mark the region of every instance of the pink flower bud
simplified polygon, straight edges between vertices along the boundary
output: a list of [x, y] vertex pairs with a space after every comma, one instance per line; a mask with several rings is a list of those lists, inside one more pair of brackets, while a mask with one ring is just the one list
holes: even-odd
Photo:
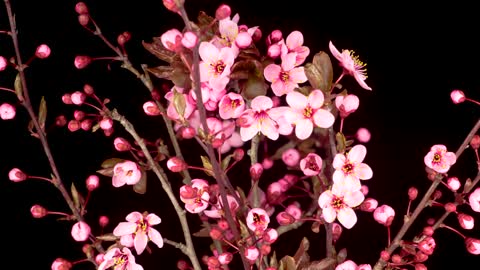
[[210, 233], [209, 231], [209, 236], [214, 240], [220, 240], [223, 238], [223, 234], [222, 231], [217, 228], [211, 228]]
[[0, 105], [0, 118], [3, 120], [10, 120], [14, 118], [16, 114], [16, 107], [8, 103], [4, 103]]
[[68, 270], [72, 268], [73, 264], [70, 262], [62, 258], [58, 258], [56, 259], [55, 259], [51, 266], [51, 270]]
[[408, 191], [408, 194], [409, 200], [413, 200], [412, 201], [416, 199], [418, 195], [418, 189], [414, 187], [410, 187]]
[[71, 94], [71, 102], [76, 105], [82, 105], [84, 102], [86, 98], [86, 94], [83, 92], [79, 91], [75, 91], [75, 92]]
[[264, 158], [262, 162], [262, 165], [265, 170], [270, 169], [273, 165], [273, 160], [269, 158]]
[[285, 211], [297, 220], [301, 218], [302, 212], [301, 207], [300, 209], [300, 204], [297, 202], [295, 202], [291, 204], [285, 209]]
[[427, 227], [424, 227], [423, 232], [424, 235], [428, 236], [432, 236], [434, 232], [433, 227], [429, 226], [425, 226]]
[[247, 48], [251, 45], [252, 41], [252, 38], [250, 34], [246, 32], [240, 32], [235, 40], [235, 44], [241, 49], [243, 49]]
[[267, 43], [268, 45], [277, 43], [278, 42], [282, 40], [283, 36], [282, 32], [279, 30], [275, 30], [271, 32], [271, 33], [267, 38]]
[[177, 2], [182, 7], [183, 7], [185, 0], [163, 0], [163, 3], [166, 8], [171, 11], [175, 13], [179, 13], [179, 7], [177, 6]]
[[264, 256], [268, 255], [271, 251], [271, 245], [267, 244], [266, 245], [265, 243], [261, 245], [260, 249], [260, 253]]
[[85, 112], [79, 110], [75, 110], [77, 111], [74, 111], [74, 116], [75, 120], [81, 121], [85, 116]]
[[457, 218], [461, 227], [464, 229], [468, 229], [469, 230], [473, 228], [474, 226], [474, 218], [471, 216], [467, 214], [461, 213], [460, 212], [457, 216]]
[[254, 42], [259, 42], [257, 41], [261, 40], [262, 36], [262, 30], [261, 32], [260, 28], [256, 28], [253, 34], [252, 33], [252, 38]]
[[401, 256], [397, 254], [395, 254], [390, 258], [392, 258], [392, 262], [396, 264], [402, 264], [402, 260], [403, 261]]
[[427, 270], [427, 268], [424, 264], [418, 263], [416, 264], [415, 265], [415, 270]]
[[91, 57], [82, 55], [83, 56], [76, 56], [74, 62], [74, 64], [77, 69], [82, 69], [86, 67], [92, 62], [92, 58]]
[[106, 216], [100, 216], [99, 219], [99, 225], [102, 227], [106, 227], [109, 223], [109, 218]]
[[323, 162], [320, 156], [314, 153], [309, 153], [307, 156], [300, 161], [300, 167], [303, 172], [306, 176], [312, 176], [317, 175], [321, 172]]
[[143, 108], [144, 112], [148, 115], [152, 116], [156, 116], [161, 114], [160, 110], [155, 102], [151, 101], [148, 101], [144, 103]]
[[461, 184], [458, 178], [456, 177], [449, 177], [447, 180], [447, 185], [449, 188], [451, 190], [455, 192], [456, 191], [460, 188]]
[[6, 58], [2, 56], [0, 56], [0, 71], [1, 71], [5, 70], [8, 65], [8, 62]]
[[218, 261], [219, 259], [220, 264], [224, 265], [228, 264], [232, 261], [233, 257], [233, 255], [229, 252], [223, 252], [222, 254], [218, 256]]
[[121, 152], [123, 151], [127, 151], [131, 149], [131, 145], [130, 144], [126, 139], [120, 137], [116, 137], [114, 141], [114, 146], [116, 150]]
[[390, 260], [390, 256], [388, 252], [384, 250], [385, 251], [381, 251], [380, 255], [381, 259], [387, 262]]
[[246, 249], [245, 250], [245, 254], [244, 254], [247, 259], [252, 263], [258, 258], [259, 254], [260, 254], [258, 249], [256, 247], [252, 246], [251, 246]]
[[470, 146], [475, 150], [478, 150], [480, 146], [480, 136], [478, 135], [474, 135], [471, 140], [470, 142]]
[[480, 239], [470, 238], [472, 237], [467, 237], [466, 239], [465, 237], [465, 242], [466, 248], [468, 252], [475, 255], [479, 255], [480, 253]]
[[92, 191], [99, 187], [99, 177], [95, 175], [90, 175], [86, 180], [86, 184], [87, 190]]
[[267, 54], [270, 58], [274, 59], [280, 56], [281, 52], [281, 46], [277, 44], [273, 44], [268, 47]]
[[171, 157], [167, 162], [167, 166], [170, 171], [175, 172], [180, 172], [188, 168], [187, 164], [181, 159], [177, 157]]
[[92, 127], [92, 120], [90, 119], [84, 119], [84, 120], [80, 122], [80, 126], [82, 130], [87, 131], [89, 131]]
[[106, 137], [108, 137], [112, 135], [114, 130], [115, 129], [112, 128], [108, 129], [103, 129], [103, 132]]
[[427, 255], [432, 255], [434, 250], [436, 246], [436, 243], [433, 237], [427, 236], [429, 237], [427, 237], [419, 243], [418, 242], [418, 247], [420, 251], [421, 251]]
[[231, 10], [230, 6], [229, 6], [225, 4], [221, 4], [217, 9], [215, 13], [215, 18], [218, 20], [222, 20], [230, 17], [231, 15]]
[[62, 101], [63, 103], [68, 105], [73, 104], [71, 97], [71, 94], [67, 93], [68, 94], [64, 94], [62, 97]]
[[368, 186], [364, 185], [361, 185], [360, 189], [361, 193], [365, 196], [367, 196], [369, 192], [369, 190]]
[[336, 222], [333, 222], [332, 225], [332, 233], [333, 241], [337, 241], [340, 237], [343, 231], [343, 229], [341, 225]]
[[128, 42], [131, 38], [131, 33], [129, 32], [124, 32], [119, 35], [118, 35], [117, 39], [117, 43], [121, 46], [124, 46], [126, 42]]
[[83, 2], [78, 2], [75, 6], [75, 11], [79, 14], [88, 14], [88, 9], [87, 5]]
[[98, 264], [101, 264], [104, 260], [104, 258], [105, 254], [100, 253], [98, 254], [97, 254], [95, 258], [95, 262]]
[[179, 40], [181, 44], [181, 41], [184, 35], [177, 29], [174, 28], [167, 31], [161, 35], [160, 40], [163, 46], [167, 49], [176, 52], [180, 45]]
[[464, 92], [460, 90], [453, 90], [450, 94], [451, 100], [452, 100], [454, 104], [458, 104], [464, 102], [466, 98], [465, 97]]
[[78, 21], [80, 25], [85, 26], [87, 26], [90, 20], [90, 19], [89, 15], [85, 14], [80, 14], [78, 17]]
[[113, 126], [113, 119], [112, 119], [108, 117], [104, 117], [99, 123], [100, 128], [104, 130], [108, 130], [112, 128]]
[[282, 160], [287, 166], [294, 167], [298, 165], [300, 159], [300, 155], [299, 151], [294, 148], [292, 148], [285, 150], [282, 154]]
[[42, 218], [47, 215], [48, 211], [43, 207], [39, 205], [33, 205], [30, 210], [31, 213], [34, 218]]
[[277, 222], [281, 225], [288, 225], [294, 223], [296, 221], [294, 217], [288, 213], [284, 211], [277, 214], [276, 218]]
[[42, 44], [38, 46], [35, 53], [35, 56], [41, 59], [43, 59], [48, 58], [51, 52], [51, 50], [48, 45], [44, 44]]
[[25, 180], [29, 177], [26, 174], [19, 169], [17, 168], [13, 168], [9, 173], [9, 179], [14, 182], [20, 182]]
[[89, 84], [84, 84], [83, 91], [84, 91], [86, 95], [93, 95], [94, 93], [94, 88]]
[[355, 136], [358, 141], [362, 143], [367, 143], [371, 138], [371, 134], [368, 129], [364, 128], [359, 128], [356, 133]]
[[263, 167], [260, 163], [256, 163], [252, 165], [251, 164], [250, 170], [250, 174], [251, 178], [255, 181], [258, 181], [260, 178], [263, 172]]
[[395, 212], [392, 207], [391, 207], [387, 205], [383, 205], [381, 206], [376, 208], [373, 213], [374, 219], [381, 224], [385, 225], [386, 226], [390, 226], [393, 219], [395, 215]]
[[67, 126], [69, 131], [74, 132], [80, 129], [80, 122], [76, 120], [71, 120], [68, 122], [68, 126]]
[[453, 203], [446, 203], [444, 206], [445, 210], [448, 212], [456, 212], [456, 205]]
[[176, 265], [177, 269], [180, 270], [187, 270], [191, 269], [189, 265], [186, 261], [182, 260], [179, 260]]
[[195, 129], [193, 127], [189, 126], [185, 127], [182, 127], [180, 130], [180, 136], [184, 139], [191, 139], [195, 137], [196, 133]]
[[417, 251], [415, 255], [415, 261], [418, 262], [424, 262], [428, 259], [428, 255], [427, 255], [424, 253], [420, 251]]
[[181, 43], [185, 48], [192, 49], [194, 48], [198, 41], [198, 38], [196, 34], [192, 32], [188, 31], [184, 33], [182, 39], [181, 38]]
[[278, 238], [278, 234], [277, 230], [276, 230], [272, 228], [268, 228], [264, 231], [263, 236], [263, 240], [269, 243], [274, 243]]
[[360, 210], [368, 212], [372, 212], [376, 210], [378, 206], [378, 201], [375, 199], [371, 198], [367, 198], [359, 205]]
[[67, 123], [66, 117], [64, 115], [60, 115], [55, 118], [55, 124], [56, 126], [61, 127], [65, 126]]
[[245, 154], [245, 152], [242, 148], [239, 148], [235, 149], [232, 155], [232, 156], [235, 161], [238, 161], [242, 160]]
[[72, 226], [71, 234], [74, 240], [79, 242], [86, 241], [88, 238], [90, 234], [91, 230], [89, 225], [83, 221], [79, 221]]

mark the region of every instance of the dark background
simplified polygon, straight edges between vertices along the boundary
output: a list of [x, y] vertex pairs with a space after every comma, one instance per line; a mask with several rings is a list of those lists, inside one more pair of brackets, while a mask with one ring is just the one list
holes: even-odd
[[[397, 213], [392, 229], [393, 236], [400, 226], [407, 207], [407, 189], [414, 184], [423, 193], [429, 187], [429, 181], [425, 176], [423, 158], [433, 144], [444, 144], [454, 153], [477, 120], [479, 109], [474, 103], [453, 104], [448, 96], [452, 89], [462, 89], [470, 98], [479, 99], [478, 19], [473, 4], [460, 3], [420, 5], [402, 1], [374, 4], [338, 1], [328, 3], [303, 1], [289, 2], [244, 0], [227, 2], [240, 17], [240, 24], [260, 27], [265, 36], [276, 28], [286, 35], [295, 30], [303, 31], [306, 45], [311, 49], [311, 56], [318, 51], [328, 51], [328, 41], [332, 40], [338, 49], [353, 49], [368, 66], [368, 83], [374, 91], [362, 90], [349, 76], [343, 81], [351, 86], [349, 90], [360, 97], [360, 107], [345, 123], [346, 132], [353, 132], [360, 127], [367, 127], [372, 133], [372, 140], [366, 144], [368, 152], [365, 162], [372, 167], [375, 176], [367, 182], [371, 194], [379, 203], [393, 205]], [[159, 118], [144, 118], [141, 105], [150, 98], [148, 91], [127, 71], [120, 68], [117, 63], [95, 62], [85, 70], [76, 70], [73, 65], [74, 55], [112, 56], [110, 49], [78, 24], [74, 8], [76, 1], [12, 1], [18, 25], [21, 51], [25, 62], [38, 45], [46, 42], [53, 51], [48, 59], [34, 61], [27, 70], [28, 84], [34, 104], [38, 104], [41, 96], [45, 96], [48, 105], [49, 125], [58, 114], [65, 114], [70, 120], [74, 107], [62, 104], [61, 97], [64, 93], [80, 90], [85, 83], [92, 84], [99, 96], [112, 99], [111, 108], [115, 107], [135, 123], [139, 133], [151, 139], [163, 134], [163, 126]], [[50, 172], [39, 141], [27, 134], [28, 117], [24, 109], [18, 108], [16, 120], [1, 121], [0, 190], [3, 235], [2, 262], [20, 269], [49, 269], [54, 258], [63, 257], [72, 261], [82, 258], [81, 244], [70, 240], [71, 222], [56, 222], [53, 216], [34, 220], [28, 211], [33, 204], [40, 204], [53, 211], [68, 211], [59, 192], [46, 182], [38, 181], [11, 183], [7, 177], [8, 171], [15, 166], [33, 175], [49, 176]], [[148, 41], [172, 28], [182, 29], [183, 24], [179, 17], [165, 9], [160, 1], [141, 0], [121, 2], [108, 0], [98, 1], [86, 1], [93, 17], [112, 43], [122, 31], [130, 31], [133, 36], [127, 47], [133, 64], [158, 64], [152, 56], [141, 47], [141, 40]], [[86, 218], [94, 223], [101, 213], [111, 217], [110, 231], [133, 210], [154, 212], [162, 218], [162, 223], [155, 227], [166, 237], [181, 241], [178, 221], [157, 181], [148, 181], [149, 189], [145, 195], [137, 195], [128, 187], [113, 189], [108, 178], [102, 177], [101, 187], [93, 193]], [[81, 192], [86, 192], [83, 184], [86, 177], [96, 171], [104, 159], [111, 157], [126, 157], [115, 153], [112, 142], [115, 136], [126, 136], [117, 125], [114, 135], [108, 139], [100, 133], [69, 132], [64, 128], [49, 128], [49, 140], [60, 171], [67, 185], [74, 181]], [[359, 263], [374, 264], [386, 242], [386, 229], [374, 221], [371, 214], [358, 212], [359, 222], [353, 229], [345, 232], [338, 247], [348, 247], [348, 257]], [[434, 234], [438, 246], [426, 265], [431, 269], [461, 269], [480, 262], [479, 258], [466, 252], [461, 237], [450, 231], [440, 229]], [[312, 242], [311, 256], [319, 260], [324, 248], [315, 246], [315, 241], [322, 244], [323, 234], [313, 234], [306, 225], [296, 232], [281, 237], [275, 247], [279, 255], [293, 254], [301, 237], [306, 234]], [[147, 269], [174, 269], [175, 261], [183, 256], [169, 245], [160, 250], [152, 246], [153, 255], [143, 254], [136, 259]], [[463, 180], [476, 174], [473, 150], [467, 149], [450, 172]], [[212, 15], [221, 2], [209, 0], [185, 1], [190, 18], [194, 20], [198, 11], [203, 10]], [[437, 217], [442, 209], [427, 209], [407, 235], [411, 237], [417, 234], [428, 217]], [[5, 34], [0, 39], [0, 56], [13, 57], [13, 47]], [[13, 87], [14, 72], [11, 67], [0, 74], [0, 87]], [[8, 29], [8, 19], [4, 7], [0, 4], [0, 30]], [[16, 102], [13, 95], [2, 91], [0, 102]], [[467, 236], [480, 237], [476, 226], [472, 231], [459, 230]], [[478, 223], [480, 219], [465, 204], [458, 211], [471, 213]], [[445, 223], [455, 228], [460, 227], [452, 214]], [[94, 269], [89, 263], [76, 265], [74, 269]], [[173, 187], [181, 186], [179, 178], [171, 177]], [[197, 249], [199, 257], [207, 253], [205, 245]], [[196, 217], [188, 216], [194, 225]], [[332, 58], [333, 66], [338, 68], [337, 62]], [[95, 234], [100, 229], [92, 225]], [[444, 189], [447, 199], [450, 194]]]

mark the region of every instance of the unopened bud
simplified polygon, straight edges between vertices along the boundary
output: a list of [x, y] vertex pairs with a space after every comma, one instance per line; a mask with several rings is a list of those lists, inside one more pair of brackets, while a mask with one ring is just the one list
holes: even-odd
[[19, 169], [17, 168], [13, 168], [9, 173], [9, 179], [14, 182], [20, 182], [25, 180], [29, 177], [26, 174]]
[[49, 46], [45, 44], [42, 44], [37, 47], [35, 54], [36, 57], [42, 59], [48, 58], [51, 52], [51, 50]]
[[456, 177], [449, 177], [447, 180], [447, 185], [451, 191], [456, 191], [460, 188], [461, 184], [458, 178]]
[[88, 9], [87, 5], [83, 2], [78, 2], [75, 6], [75, 11], [79, 14], [88, 14]]
[[117, 42], [120, 46], [124, 46], [126, 42], [128, 42], [131, 38], [131, 33], [129, 32], [124, 32], [117, 37]]
[[432, 226], [426, 226], [425, 228], [424, 226], [423, 233], [424, 235], [428, 236], [432, 236], [434, 232], [434, 230]]
[[470, 142], [470, 146], [475, 150], [478, 150], [480, 146], [480, 136], [478, 135], [474, 135], [471, 140]]
[[234, 160], [237, 161], [238, 161], [242, 160], [245, 154], [244, 150], [242, 148], [238, 148], [234, 150], [233, 155], [232, 155]]
[[167, 162], [167, 166], [170, 171], [175, 172], [180, 172], [188, 168], [187, 164], [181, 159], [177, 157], [171, 157]]
[[80, 14], [78, 17], [78, 21], [80, 25], [85, 26], [87, 26], [89, 22], [90, 18], [87, 14]]
[[444, 206], [445, 210], [448, 212], [456, 212], [456, 205], [453, 203], [446, 203]]
[[86, 96], [84, 92], [78, 91], [76, 91], [70, 95], [71, 101], [73, 104], [78, 105], [82, 105], [86, 99]]
[[251, 164], [250, 170], [250, 174], [251, 178], [255, 181], [258, 181], [260, 178], [263, 172], [263, 167], [260, 163], [256, 163], [252, 165]]
[[222, 20], [230, 17], [231, 13], [231, 7], [225, 4], [221, 4], [217, 9], [215, 13], [215, 18], [218, 20]]
[[451, 99], [454, 104], [458, 104], [464, 102], [466, 98], [465, 97], [464, 92], [460, 90], [453, 90], [450, 94]]
[[51, 268], [53, 270], [70, 270], [73, 266], [73, 264], [65, 259], [61, 258], [58, 258], [52, 263]]
[[77, 111], [74, 111], [74, 116], [75, 120], [82, 121], [85, 116], [85, 112], [79, 110], [75, 110]]
[[220, 230], [216, 228], [212, 228], [209, 233], [210, 237], [214, 240], [219, 240], [223, 238], [222, 230], [221, 232]]
[[42, 218], [47, 215], [48, 212], [47, 211], [45, 208], [39, 205], [33, 205], [30, 210], [31, 213], [34, 218]]
[[418, 195], [418, 189], [414, 187], [410, 187], [408, 191], [409, 200], [413, 200], [411, 201], [415, 200]]
[[105, 227], [107, 226], [109, 222], [109, 218], [106, 216], [100, 216], [99, 219], [99, 224], [101, 227]]
[[99, 177], [95, 175], [90, 175], [86, 180], [86, 184], [87, 190], [92, 191], [99, 187]]
[[178, 270], [186, 270], [190, 269], [190, 268], [189, 264], [185, 261], [183, 260], [179, 260], [176, 265]]
[[81, 121], [80, 125], [81, 129], [85, 131], [89, 131], [92, 127], [92, 120], [90, 119], [85, 119]]
[[390, 256], [388, 252], [384, 250], [385, 251], [381, 251], [380, 255], [381, 259], [387, 262], [390, 260]]
[[71, 120], [68, 122], [68, 126], [67, 126], [69, 131], [74, 132], [80, 129], [80, 122], [76, 120]]
[[92, 86], [89, 84], [85, 84], [83, 88], [83, 92], [84, 91], [86, 95], [92, 95], [94, 94], [94, 90]]
[[121, 152], [123, 151], [127, 151], [131, 149], [131, 145], [130, 144], [126, 139], [120, 137], [116, 137], [114, 141], [114, 146], [116, 150]]
[[77, 69], [82, 69], [86, 67], [92, 62], [92, 58], [91, 57], [82, 55], [83, 56], [76, 56], [74, 62], [74, 64]]

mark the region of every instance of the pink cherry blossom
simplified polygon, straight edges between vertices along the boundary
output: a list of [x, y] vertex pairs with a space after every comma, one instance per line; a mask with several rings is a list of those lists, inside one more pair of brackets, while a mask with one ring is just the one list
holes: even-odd
[[261, 208], [252, 208], [248, 213], [246, 219], [246, 224], [248, 228], [256, 233], [262, 234], [267, 228], [269, 224], [270, 220], [269, 216], [265, 210]]
[[10, 120], [14, 118], [16, 114], [16, 107], [8, 103], [4, 103], [0, 105], [0, 118], [3, 120]]
[[105, 270], [111, 267], [115, 269], [141, 270], [143, 270], [143, 267], [135, 262], [135, 258], [128, 247], [123, 247], [121, 251], [119, 248], [114, 247], [107, 252], [103, 258], [103, 262], [99, 265], [98, 270]]
[[343, 68], [343, 73], [354, 77], [358, 84], [363, 88], [367, 90], [373, 90], [365, 83], [366, 75], [366, 70], [365, 68], [366, 64], [360, 61], [357, 56], [355, 56], [353, 51], [349, 50], [342, 50], [342, 53], [340, 53], [330, 40], [329, 44], [329, 48], [332, 54], [340, 63]]
[[190, 184], [183, 185], [180, 189], [180, 197], [181, 201], [185, 203], [185, 208], [188, 212], [193, 213], [199, 213], [205, 210], [209, 205], [210, 194], [208, 193], [209, 185], [206, 180], [196, 178], [192, 180]]
[[331, 190], [326, 190], [319, 196], [318, 203], [322, 210], [322, 216], [326, 222], [331, 223], [336, 219], [346, 228], [349, 229], [353, 227], [357, 221], [357, 216], [352, 208], [357, 206], [361, 204], [364, 199], [364, 195], [358, 190], [352, 190], [338, 185], [334, 183]]
[[80, 242], [85, 241], [89, 238], [91, 230], [90, 226], [85, 222], [83, 221], [79, 221], [73, 225], [71, 230], [71, 234], [74, 240]]
[[297, 54], [296, 55], [295, 66], [298, 66], [302, 64], [308, 56], [310, 52], [309, 48], [305, 46], [303, 46], [304, 41], [303, 34], [299, 31], [292, 31], [287, 37], [284, 44], [282, 44], [282, 54], [285, 54], [293, 52]]
[[424, 162], [426, 166], [430, 168], [439, 173], [446, 173], [450, 168], [456, 162], [456, 158], [455, 153], [451, 152], [447, 152], [446, 146], [442, 145], [434, 145], [430, 148], [430, 152], [424, 157]]
[[[167, 108], [167, 115], [170, 119], [175, 120], [182, 120], [190, 117], [193, 113], [196, 107], [195, 100], [189, 95], [183, 93], [183, 89], [182, 89], [178, 87], [174, 86], [169, 92], [165, 94], [165, 98], [169, 101]], [[183, 115], [180, 114], [183, 112], [178, 112], [176, 107], [175, 104], [174, 99], [175, 95], [181, 95], [185, 101], [185, 109], [184, 107]]]
[[0, 71], [2, 71], [6, 69], [9, 63], [7, 60], [4, 56], [0, 56]]
[[241, 95], [236, 93], [230, 92], [222, 97], [219, 102], [219, 114], [222, 119], [226, 119], [237, 118], [242, 114], [245, 109], [245, 102], [242, 96]]
[[333, 166], [335, 169], [333, 176], [334, 183], [340, 183], [343, 185], [349, 186], [354, 189], [360, 189], [361, 187], [359, 180], [366, 180], [370, 179], [373, 175], [371, 168], [366, 164], [361, 162], [364, 160], [367, 151], [365, 146], [359, 144], [354, 146], [347, 154], [342, 154], [340, 153], [336, 155], [333, 161]]
[[295, 125], [295, 134], [299, 139], [304, 140], [310, 136], [315, 126], [323, 128], [328, 128], [332, 126], [335, 120], [333, 114], [326, 110], [321, 108], [324, 103], [324, 96], [321, 90], [315, 89], [307, 96], [295, 91], [287, 93], [286, 100], [291, 109], [286, 112], [285, 118], [288, 123]]
[[323, 163], [322, 158], [318, 155], [314, 153], [310, 153], [300, 161], [300, 168], [306, 176], [311, 176], [318, 175], [320, 172], [322, 168]]
[[208, 42], [201, 42], [199, 48], [199, 53], [202, 60], [199, 65], [200, 71], [200, 76], [201, 82], [208, 82], [211, 88], [217, 91], [223, 90], [229, 82], [230, 69], [234, 62], [235, 56], [234, 50], [229, 47], [224, 47], [219, 49], [212, 44]]
[[[217, 202], [214, 206], [213, 204], [210, 210], [204, 210], [204, 214], [209, 217], [217, 219], [221, 218], [225, 216], [225, 211], [223, 208], [223, 201], [220, 195], [218, 195], [217, 198]], [[230, 208], [231, 213], [236, 213], [240, 206], [236, 200], [232, 195], [228, 194], [226, 196], [228, 204]]]
[[347, 260], [343, 262], [337, 265], [338, 266], [334, 269], [337, 270], [356, 270], [358, 269], [358, 265], [353, 261], [351, 260]]
[[466, 248], [468, 252], [475, 255], [479, 255], [480, 253], [480, 239], [470, 238], [472, 237], [467, 237], [466, 239], [465, 237], [465, 242]]
[[335, 104], [340, 113], [340, 117], [344, 118], [346, 117], [357, 110], [359, 106], [359, 98], [355, 95], [351, 94], [345, 95], [347, 96], [341, 95], [337, 96], [335, 100]]
[[266, 96], [256, 96], [251, 102], [251, 109], [247, 109], [240, 117], [242, 122], [240, 126], [240, 133], [242, 141], [247, 141], [251, 139], [260, 132], [272, 140], [278, 139], [279, 135], [277, 122], [275, 120], [276, 117], [280, 115], [279, 111], [284, 109], [280, 108], [281, 107], [273, 108], [273, 100]]
[[368, 129], [364, 128], [359, 128], [356, 133], [355, 136], [358, 141], [362, 143], [366, 143], [370, 141], [371, 135], [370, 131]]
[[476, 188], [469, 196], [469, 204], [473, 211], [478, 212], [480, 212], [480, 187], [478, 188]]
[[51, 52], [51, 50], [49, 46], [45, 44], [42, 44], [38, 46], [35, 53], [36, 57], [43, 59], [48, 58]]
[[14, 168], [10, 170], [8, 175], [10, 180], [14, 182], [20, 182], [25, 180], [29, 177], [24, 172], [17, 168]]
[[72, 268], [73, 266], [73, 264], [65, 259], [61, 258], [56, 258], [58, 259], [55, 259], [51, 266], [51, 270], [68, 270]]
[[460, 188], [461, 184], [458, 178], [459, 177], [449, 177], [447, 180], [447, 185], [449, 189], [456, 192], [459, 188]]
[[146, 247], [149, 240], [156, 244], [159, 248], [163, 248], [163, 239], [160, 233], [155, 229], [151, 227], [160, 223], [161, 219], [157, 215], [153, 214], [142, 214], [135, 211], [126, 216], [127, 222], [120, 222], [116, 227], [112, 233], [116, 236], [121, 236], [130, 235], [134, 237], [134, 246], [137, 253], [139, 255], [144, 251]]
[[299, 83], [303, 83], [307, 81], [307, 78], [304, 71], [303, 67], [295, 67], [297, 53], [289, 53], [281, 56], [282, 61], [281, 65], [273, 64], [269, 64], [264, 70], [264, 76], [267, 81], [271, 82], [271, 86], [272, 90], [276, 96], [283, 96], [283, 95], [293, 91], [295, 88], [299, 87]]
[[418, 243], [418, 247], [420, 251], [421, 251], [427, 255], [432, 255], [434, 250], [436, 246], [436, 243], [434, 238], [430, 236], [427, 237]]
[[473, 229], [474, 225], [474, 218], [470, 215], [462, 213], [458, 213], [460, 214], [457, 214], [457, 218], [461, 227], [464, 229], [469, 229], [467, 230]]
[[163, 46], [167, 49], [171, 51], [176, 51], [179, 49], [183, 35], [179, 30], [174, 28], [167, 31], [160, 36], [160, 39]]
[[156, 116], [161, 114], [161, 112], [159, 108], [155, 102], [153, 101], [148, 101], [144, 103], [142, 107], [145, 113], [146, 114], [150, 116]]
[[294, 148], [289, 148], [282, 153], [282, 160], [287, 166], [294, 167], [298, 165], [300, 158], [300, 154], [298, 150]]
[[139, 167], [135, 162], [129, 161], [123, 161], [125, 162], [120, 162], [115, 165], [113, 171], [114, 174], [112, 178], [112, 185], [115, 187], [120, 187], [126, 184], [129, 185], [134, 185], [141, 179], [142, 173]]
[[378, 207], [374, 210], [373, 215], [374, 219], [379, 223], [386, 226], [390, 226], [393, 219], [395, 215], [395, 212], [393, 208], [387, 205], [383, 205]]

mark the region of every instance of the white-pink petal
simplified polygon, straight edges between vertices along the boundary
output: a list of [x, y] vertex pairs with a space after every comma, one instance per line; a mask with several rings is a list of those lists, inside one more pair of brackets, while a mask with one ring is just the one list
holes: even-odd
[[337, 217], [337, 213], [333, 208], [329, 206], [330, 207], [324, 208], [322, 210], [322, 215], [324, 219], [327, 223], [330, 223], [334, 221]]
[[137, 229], [137, 225], [136, 223], [128, 222], [120, 222], [116, 227], [113, 232], [114, 235], [117, 236], [129, 235], [135, 233]]
[[145, 221], [146, 219], [149, 225], [155, 225], [161, 223], [161, 218], [159, 217], [155, 214], [151, 213], [146, 216]]
[[138, 221], [143, 220], [143, 216], [140, 212], [136, 211], [132, 212], [126, 216], [126, 220], [130, 222], [133, 222], [134, 223]]
[[324, 96], [323, 92], [317, 89], [311, 92], [308, 97], [308, 102], [312, 108], [317, 109], [319, 108], [323, 105], [324, 101]]
[[341, 170], [345, 163], [346, 159], [345, 155], [341, 154], [336, 154], [336, 156], [334, 158], [332, 165], [336, 170]]
[[329, 111], [322, 109], [318, 109], [313, 116], [313, 119], [316, 125], [322, 128], [328, 128], [332, 126], [335, 120], [335, 118]]
[[303, 83], [307, 81], [308, 79], [305, 74], [304, 69], [303, 67], [298, 67], [293, 69], [289, 71], [290, 80], [293, 81], [295, 83]]
[[371, 179], [373, 176], [373, 172], [371, 168], [366, 164], [364, 163], [360, 163], [355, 166], [355, 174], [359, 179], [366, 180]]
[[161, 235], [156, 229], [150, 228], [149, 228], [147, 232], [148, 234], [149, 239], [154, 243], [160, 248], [162, 248], [164, 244], [164, 243], [163, 239]]
[[298, 139], [304, 140], [306, 139], [312, 134], [313, 130], [313, 124], [310, 119], [298, 119], [296, 122], [295, 133]]
[[146, 234], [143, 230], [139, 230], [136, 234], [134, 240], [134, 247], [138, 255], [140, 255], [145, 249], [147, 245], [148, 239], [147, 235]]
[[294, 91], [289, 93], [286, 96], [286, 101], [288, 105], [292, 108], [296, 110], [303, 110], [308, 104], [308, 100], [306, 96], [298, 92]]
[[273, 102], [270, 97], [264, 96], [256, 96], [251, 102], [251, 106], [252, 110], [258, 111], [265, 110], [269, 109], [273, 107]]
[[346, 228], [349, 229], [353, 227], [357, 221], [357, 218], [355, 213], [354, 210], [348, 207], [343, 207], [345, 208], [340, 209], [337, 214], [337, 218], [342, 225]]
[[357, 145], [356, 145], [348, 152], [347, 157], [348, 155], [348, 160], [353, 163], [361, 163], [364, 159], [366, 155], [367, 151], [365, 146], [359, 144]]
[[281, 71], [281, 67], [279, 65], [273, 64], [269, 64], [264, 70], [264, 76], [266, 80], [273, 83], [279, 80], [279, 76]]

